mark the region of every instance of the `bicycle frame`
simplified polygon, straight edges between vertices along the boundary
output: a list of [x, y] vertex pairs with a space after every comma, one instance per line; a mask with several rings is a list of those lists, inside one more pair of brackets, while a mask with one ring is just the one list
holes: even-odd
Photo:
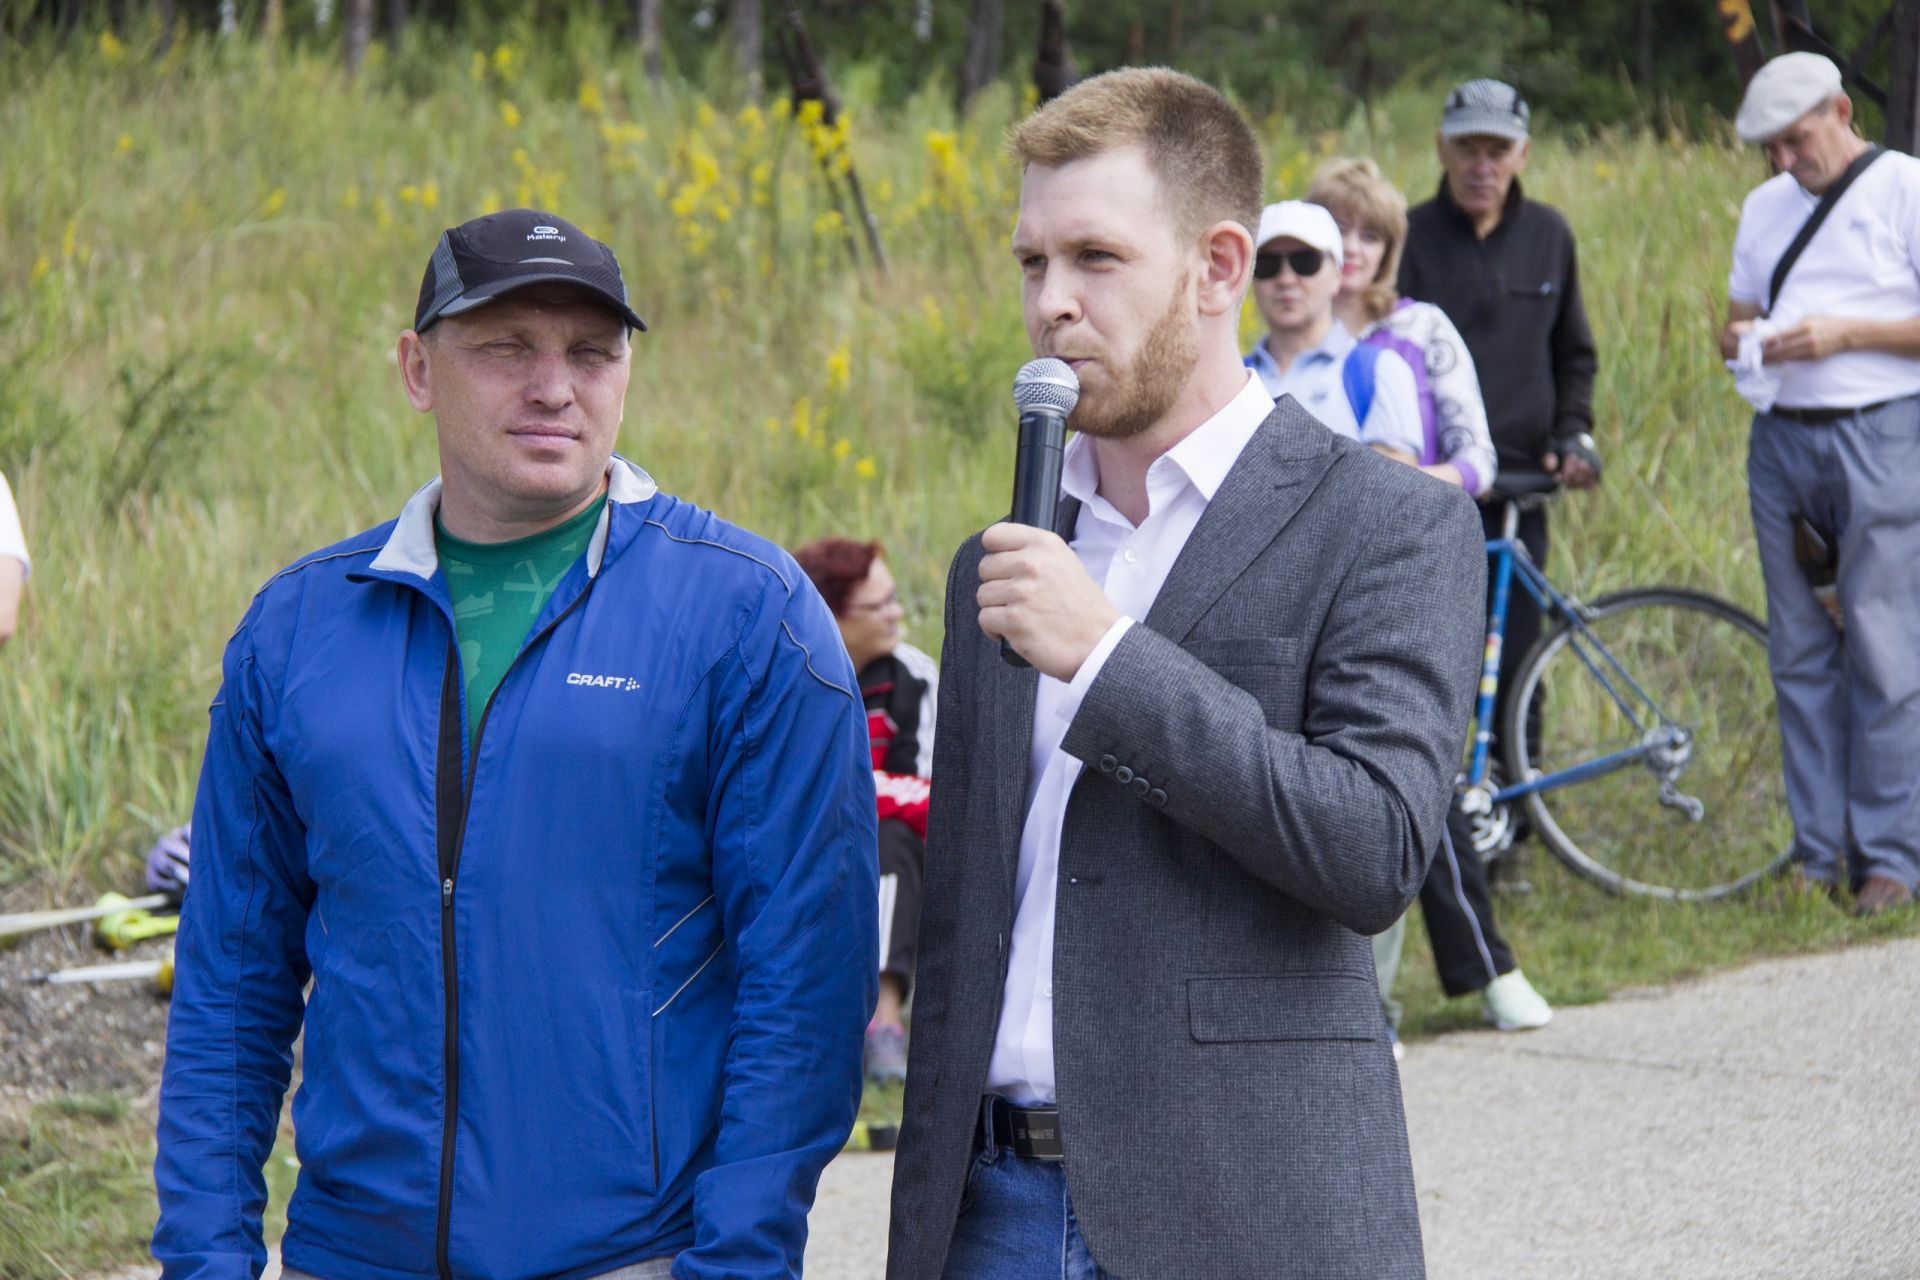
[[[1474, 719], [1473, 750], [1464, 783], [1470, 788], [1484, 788], [1490, 773], [1494, 710], [1512, 586], [1516, 580], [1548, 616], [1566, 619], [1574, 632], [1574, 652], [1641, 737], [1640, 744], [1547, 774], [1511, 781], [1487, 797], [1495, 805], [1593, 779], [1644, 761], [1652, 751], [1685, 744], [1685, 735], [1600, 642], [1587, 625], [1575, 601], [1556, 590], [1516, 537], [1520, 504], [1507, 501], [1501, 537], [1486, 542], [1493, 575], [1493, 598]], [[1667, 731], [1655, 737], [1656, 727]]]

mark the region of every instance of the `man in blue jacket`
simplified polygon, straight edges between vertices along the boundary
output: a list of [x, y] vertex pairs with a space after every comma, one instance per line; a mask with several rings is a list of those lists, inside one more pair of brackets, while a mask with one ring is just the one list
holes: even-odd
[[301, 1169], [282, 1249], [289, 1275], [341, 1280], [798, 1276], [817, 1177], [851, 1130], [878, 964], [874, 801], [859, 688], [829, 611], [785, 552], [669, 495], [613, 450], [629, 374], [629, 330], [640, 330], [613, 254], [559, 217], [517, 209], [467, 223], [441, 236], [398, 356], [409, 401], [435, 418], [442, 473], [386, 524], [293, 563], [262, 588], [227, 648], [194, 815], [194, 885], [184, 911], [160, 1110], [154, 1250], [168, 1280], [256, 1277], [263, 1268], [263, 1172], [302, 1026], [305, 1072], [292, 1109]]

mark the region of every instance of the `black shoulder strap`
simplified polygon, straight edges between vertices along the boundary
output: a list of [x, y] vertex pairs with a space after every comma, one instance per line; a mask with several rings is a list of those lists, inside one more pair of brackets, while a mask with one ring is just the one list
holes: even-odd
[[1827, 189], [1776, 265], [1769, 285], [1768, 308], [1770, 312], [1789, 273], [1808, 243], [1849, 187], [1885, 150], [1875, 144], [1863, 151]]

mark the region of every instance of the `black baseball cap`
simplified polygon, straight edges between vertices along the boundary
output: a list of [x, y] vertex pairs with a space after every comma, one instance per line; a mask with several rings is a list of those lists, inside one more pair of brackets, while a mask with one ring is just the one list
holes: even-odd
[[562, 283], [580, 287], [606, 303], [634, 330], [646, 331], [646, 323], [630, 308], [620, 268], [612, 250], [552, 213], [522, 208], [489, 214], [443, 232], [425, 271], [413, 328], [422, 333], [442, 317], [462, 314], [512, 291], [535, 284]]

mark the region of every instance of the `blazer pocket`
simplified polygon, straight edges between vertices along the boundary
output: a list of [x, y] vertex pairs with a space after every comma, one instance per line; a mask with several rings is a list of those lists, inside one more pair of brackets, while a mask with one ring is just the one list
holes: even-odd
[[1277, 666], [1291, 665], [1297, 661], [1300, 642], [1296, 637], [1213, 637], [1193, 640], [1182, 646], [1187, 652], [1211, 668]]
[[1333, 1040], [1368, 1041], [1379, 1039], [1385, 1025], [1373, 979], [1352, 974], [1316, 973], [1302, 974], [1192, 978], [1187, 983], [1191, 1038], [1201, 1043], [1272, 1042]]

